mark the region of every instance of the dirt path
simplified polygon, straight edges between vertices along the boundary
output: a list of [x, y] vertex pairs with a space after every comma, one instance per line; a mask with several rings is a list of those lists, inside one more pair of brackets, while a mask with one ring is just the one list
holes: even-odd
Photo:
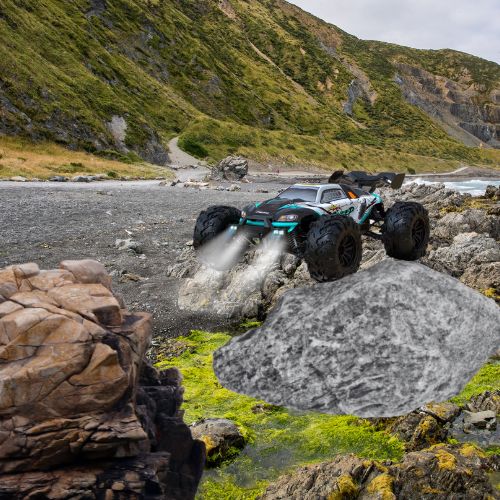
[[196, 158], [192, 156], [180, 149], [178, 145], [179, 137], [175, 137], [168, 143], [169, 151], [169, 156], [171, 164], [180, 168], [184, 168], [192, 166], [196, 166], [200, 165], [200, 161]]
[[180, 149], [178, 145], [179, 137], [175, 137], [168, 143], [170, 162], [174, 171], [176, 172], [177, 179], [183, 182], [190, 180], [198, 181], [204, 179], [209, 172], [209, 169], [204, 164], [204, 163]]

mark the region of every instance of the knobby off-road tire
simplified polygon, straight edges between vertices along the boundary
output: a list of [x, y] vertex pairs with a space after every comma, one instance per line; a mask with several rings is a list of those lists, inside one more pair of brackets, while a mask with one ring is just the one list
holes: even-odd
[[305, 258], [311, 277], [319, 282], [324, 282], [337, 280], [354, 273], [359, 269], [362, 257], [362, 244], [359, 226], [352, 218], [344, 216], [323, 216], [311, 226], [307, 236]]
[[383, 241], [387, 255], [400, 260], [413, 261], [417, 260], [425, 255], [429, 241], [430, 235], [430, 226], [428, 212], [421, 204], [414, 202], [398, 202], [388, 210], [382, 228]]
[[194, 248], [198, 249], [212, 240], [225, 231], [231, 224], [238, 224], [241, 216], [241, 211], [233, 207], [223, 206], [212, 206], [201, 212], [197, 219], [194, 231], [193, 242]]

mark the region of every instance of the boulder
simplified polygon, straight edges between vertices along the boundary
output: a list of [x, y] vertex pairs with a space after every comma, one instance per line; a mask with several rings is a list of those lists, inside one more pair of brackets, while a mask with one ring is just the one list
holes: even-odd
[[476, 412], [475, 413], [466, 411], [464, 414], [464, 431], [473, 428], [471, 427], [476, 427], [480, 429], [495, 430], [497, 424], [496, 419], [496, 415], [495, 411], [487, 410], [486, 411]]
[[478, 412], [485, 411], [489, 410], [495, 412], [497, 415], [500, 414], [500, 390], [493, 391], [486, 391], [478, 395], [471, 397], [466, 407], [472, 412]]
[[446, 272], [454, 276], [459, 277], [471, 266], [495, 263], [500, 261], [500, 246], [498, 242], [486, 235], [473, 232], [471, 233], [461, 233], [454, 237], [451, 246], [442, 246], [431, 252], [427, 260], [430, 266], [437, 270]]
[[500, 261], [488, 262], [480, 264], [472, 264], [468, 266], [460, 277], [460, 281], [471, 287], [482, 291], [489, 290], [493, 290], [496, 295], [500, 296]]
[[213, 170], [211, 175], [213, 179], [223, 179], [231, 181], [239, 181], [243, 179], [248, 173], [248, 160], [241, 157], [229, 156], [221, 161]]
[[140, 243], [130, 238], [128, 239], [123, 239], [125, 240], [117, 239], [115, 242], [115, 246], [118, 250], [123, 251], [129, 251], [133, 252], [137, 254], [142, 254], [142, 247]]
[[194, 180], [189, 180], [182, 183], [180, 183], [174, 184], [180, 187], [197, 189], [200, 190], [204, 190], [209, 189], [210, 185], [210, 184], [206, 182], [202, 182]]
[[211, 466], [216, 466], [234, 457], [245, 445], [245, 439], [238, 427], [232, 421], [225, 419], [206, 419], [194, 424], [190, 427], [193, 438], [204, 442], [207, 454], [207, 464]]
[[436, 238], [450, 241], [461, 233], [487, 233], [494, 239], [500, 237], [500, 220], [496, 217], [492, 215], [488, 215], [485, 211], [477, 209], [472, 209], [461, 212], [452, 212], [437, 220], [437, 224], [433, 232], [433, 237]]
[[488, 185], [490, 186], [487, 186], [485, 194], [485, 198], [494, 200], [496, 201], [500, 201], [500, 186]]
[[[444, 401], [458, 394], [500, 344], [500, 310], [494, 302], [456, 280], [419, 264], [388, 259], [373, 267], [335, 282], [289, 291], [270, 314], [262, 327], [234, 339], [214, 354], [214, 369], [221, 383], [229, 389], [278, 405], [301, 410], [311, 410], [336, 414], [353, 414], [364, 417], [391, 417], [405, 414], [432, 400]], [[481, 316], [470, 314], [471, 310], [481, 311]], [[467, 363], [462, 362], [465, 351], [468, 355]]]
[[140, 496], [150, 489], [150, 483], [157, 485], [157, 491], [173, 498], [193, 498], [203, 465], [203, 445], [192, 440], [188, 428], [181, 420], [182, 391], [179, 373], [174, 369], [160, 374], [142, 361], [151, 341], [151, 319], [149, 314], [128, 312], [113, 294], [110, 279], [102, 265], [93, 261], [64, 261], [58, 270], [41, 271], [36, 264], [27, 264], [0, 269], [0, 498], [25, 498], [36, 494], [49, 498], [74, 498], [77, 491], [79, 498], [108, 497], [114, 490]]
[[[287, 475], [270, 485], [259, 500], [328, 500], [338, 498], [357, 498], [363, 480], [376, 465], [374, 461], [362, 459], [353, 455], [338, 456], [331, 462], [303, 467], [294, 471], [293, 475]], [[373, 472], [373, 477], [380, 471], [376, 468]]]
[[90, 175], [78, 175], [73, 177], [72, 177], [71, 181], [74, 182], [84, 183], [88, 183], [103, 179], [98, 176]]
[[428, 449], [406, 454], [399, 464], [380, 463], [370, 460], [366, 460], [350, 455], [340, 455], [330, 462], [303, 467], [271, 484], [260, 498], [264, 500], [323, 500], [357, 498], [366, 500], [385, 499], [412, 500], [428, 498], [462, 498], [473, 499], [496, 498], [496, 493], [489, 479], [487, 472], [495, 467], [495, 463], [472, 445], [438, 445]]
[[21, 176], [14, 176], [10, 178], [10, 181], [15, 182], [27, 182], [27, 179], [25, 177]]
[[388, 427], [389, 431], [405, 442], [405, 449], [408, 451], [417, 451], [445, 441], [448, 434], [448, 430], [450, 425], [460, 413], [460, 408], [452, 403], [430, 403], [425, 405], [419, 409], [397, 419]]

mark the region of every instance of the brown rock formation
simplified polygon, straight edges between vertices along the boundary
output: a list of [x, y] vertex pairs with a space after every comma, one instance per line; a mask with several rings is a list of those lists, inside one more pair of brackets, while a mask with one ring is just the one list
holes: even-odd
[[111, 291], [111, 281], [102, 265], [93, 261], [66, 261], [57, 270], [40, 271], [35, 263], [0, 269], [0, 475], [0, 497], [21, 498], [37, 493], [49, 498], [87, 498], [102, 494], [109, 498], [138, 498], [153, 486], [163, 497], [188, 498], [194, 495], [203, 465], [203, 446], [191, 439], [189, 430], [180, 417], [179, 410], [182, 400], [179, 374], [174, 369], [160, 374], [142, 362], [151, 339], [151, 320], [149, 314], [129, 313]]

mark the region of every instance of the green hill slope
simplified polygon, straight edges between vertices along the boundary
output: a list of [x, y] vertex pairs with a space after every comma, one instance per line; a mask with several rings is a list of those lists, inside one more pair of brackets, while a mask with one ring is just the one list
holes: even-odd
[[215, 160], [235, 151], [257, 160], [322, 166], [353, 165], [369, 168], [415, 168], [419, 170], [448, 169], [462, 162], [498, 166], [500, 155], [494, 149], [473, 147], [481, 144], [497, 146], [500, 116], [500, 65], [451, 51], [438, 52], [420, 51], [381, 43], [361, 41], [281, 0], [74, 0], [67, 2], [60, 0], [3, 0], [0, 6], [0, 133], [50, 140], [90, 151], [134, 151], [149, 162], [164, 163], [167, 159], [165, 145], [170, 137], [181, 135], [180, 145], [197, 156]]

